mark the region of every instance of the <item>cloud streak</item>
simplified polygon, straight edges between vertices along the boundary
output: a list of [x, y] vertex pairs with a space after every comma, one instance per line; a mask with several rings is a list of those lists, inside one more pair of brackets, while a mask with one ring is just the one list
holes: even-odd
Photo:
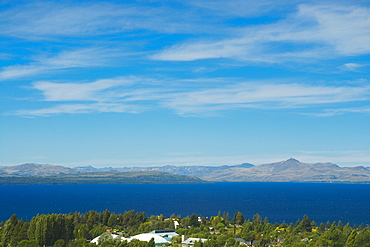
[[[137, 72], [147, 73], [161, 67], [157, 61], [147, 61], [149, 56], [152, 60], [171, 61], [191, 61], [205, 59], [228, 59], [254, 63], [281, 63], [295, 61], [303, 62], [345, 56], [356, 56], [370, 53], [370, 8], [356, 6], [318, 5], [313, 2], [296, 6], [300, 1], [284, 1], [283, 8], [292, 10], [269, 24], [246, 24], [231, 28], [224, 21], [236, 17], [257, 16], [281, 8], [273, 1], [230, 1], [222, 8], [223, 1], [209, 0], [205, 3], [191, 1], [180, 6], [192, 6], [182, 12], [181, 18], [177, 16], [182, 10], [165, 3], [159, 3], [151, 5], [137, 3], [133, 4], [98, 3], [64, 4], [53, 2], [41, 2], [19, 5], [1, 12], [0, 35], [28, 39], [40, 39], [57, 40], [62, 38], [68, 43], [70, 37], [94, 43], [94, 47], [70, 48], [52, 55], [44, 54], [33, 56], [29, 62], [3, 67], [0, 73], [0, 80], [12, 80], [46, 74], [81, 68], [98, 68], [108, 78], [112, 75], [105, 68], [122, 67], [123, 51], [117, 44], [122, 44], [122, 39], [131, 35], [137, 37], [128, 42], [150, 43], [146, 36], [159, 38], [153, 34], [174, 33], [183, 35], [178, 39], [168, 40], [169, 48], [163, 49], [164, 45], [145, 47], [137, 60], [151, 65]], [[242, 82], [231, 79], [216, 83], [219, 78], [207, 79], [207, 86], [185, 83], [178, 78], [156, 80], [142, 77], [131, 77], [127, 76], [78, 82], [58, 81], [54, 78], [33, 82], [31, 88], [44, 96], [41, 100], [53, 105], [49, 108], [17, 112], [18, 115], [48, 116], [65, 113], [69, 114], [112, 111], [117, 112], [138, 112], [144, 109], [160, 108], [174, 111], [181, 115], [196, 115], [213, 114], [221, 111], [241, 109], [292, 109], [330, 106], [339, 110], [327, 109], [319, 114], [335, 115], [346, 112], [342, 104], [350, 102], [364, 102], [369, 100], [369, 87], [365, 85], [353, 86], [317, 86], [305, 80], [295, 83], [290, 82], [254, 81], [247, 78]], [[365, 65], [356, 61], [345, 63], [341, 68], [345, 70], [356, 71]], [[100, 45], [105, 38], [91, 38], [110, 34], [115, 40], [114, 44]], [[207, 11], [212, 20], [200, 25], [205, 16], [198, 18], [199, 10]], [[185, 34], [197, 34], [197, 38], [188, 39]], [[255, 7], [247, 12], [240, 11], [251, 6]], [[176, 10], [170, 15], [164, 14], [171, 10]], [[187, 25], [184, 20], [191, 20]]]
[[235, 85], [222, 88], [187, 93], [178, 95], [165, 103], [167, 107], [175, 109], [180, 114], [190, 114], [199, 113], [204, 114], [213, 110], [231, 110], [240, 108], [263, 109], [280, 109], [303, 108], [348, 102], [363, 101], [369, 100], [370, 94], [370, 87], [343, 87], [321, 86], [310, 86], [296, 83], [290, 84], [262, 84], [254, 82], [255, 83], [240, 83]]
[[122, 53], [116, 50], [107, 49], [101, 48], [82, 48], [82, 49], [63, 51], [55, 55], [51, 56], [41, 55], [33, 57], [33, 61], [27, 64], [23, 65], [14, 65], [5, 67], [4, 66], [0, 72], [0, 80], [8, 80], [49, 73], [67, 69], [78, 68], [94, 67], [101, 66], [107, 66], [108, 64], [113, 62], [112, 59], [122, 54]]
[[293, 61], [299, 59], [302, 61], [306, 58], [326, 59], [341, 56], [361, 55], [370, 53], [370, 9], [364, 7], [300, 5], [296, 13], [289, 16], [285, 19], [272, 24], [251, 26], [243, 28], [237, 33], [230, 37], [217, 40], [201, 40], [184, 42], [171, 47], [155, 54], [151, 58], [155, 60], [176, 61], [190, 61], [202, 59], [227, 58], [245, 61], [264, 62], [280, 62]]
[[121, 104], [105, 103], [93, 103], [91, 104], [87, 103], [82, 104], [59, 104], [55, 106], [41, 109], [31, 110], [19, 110], [12, 114], [13, 115], [21, 116], [26, 117], [44, 117], [62, 114], [76, 114], [97, 113], [97, 112], [104, 113], [114, 112], [117, 113], [136, 113], [139, 111], [139, 107]]
[[189, 11], [183, 11], [171, 7], [170, 4], [160, 3], [151, 6], [137, 3], [135, 4], [118, 4], [106, 2], [86, 3], [74, 3], [40, 2], [18, 5], [1, 13], [0, 22], [0, 35], [28, 39], [53, 39], [65, 37], [70, 37], [83, 38], [104, 35], [124, 33], [129, 33], [137, 30], [150, 31], [164, 33], [180, 33], [209, 32], [213, 29], [204, 28], [207, 24], [201, 25], [201, 21]]
[[[42, 93], [43, 97], [42, 101], [51, 102], [58, 105], [50, 108], [29, 111], [25, 110], [17, 112], [16, 115], [41, 116], [47, 116], [64, 113], [71, 114], [97, 112], [130, 112], [134, 113], [146, 110], [159, 108], [175, 110], [179, 115], [203, 115], [216, 114], [221, 111], [230, 111], [244, 108], [273, 110], [282, 109], [302, 109], [320, 106], [325, 107], [332, 106], [336, 107], [349, 102], [367, 102], [370, 98], [370, 87], [366, 85], [358, 86], [314, 86], [301, 83], [279, 83], [270, 81], [229, 82], [230, 85], [220, 85], [213, 88], [185, 87], [180, 83], [155, 80], [137, 77], [121, 77], [109, 79], [97, 80], [92, 82], [68, 83], [41, 81], [33, 83], [33, 89]], [[194, 80], [194, 84], [200, 83]], [[337, 110], [343, 112], [345, 110]]]
[[205, 9], [211, 12], [216, 15], [222, 16], [233, 17], [252, 17], [261, 15], [272, 11], [281, 9], [293, 4], [299, 3], [299, 0], [284, 0], [277, 2], [273, 0], [266, 0], [262, 1], [256, 0], [232, 0], [228, 1], [210, 0], [199, 1], [193, 0], [188, 0], [187, 3], [194, 6]]
[[44, 81], [37, 82], [33, 84], [33, 88], [42, 91], [46, 101], [104, 101], [104, 97], [101, 97], [106, 89], [113, 89], [121, 85], [128, 84], [132, 82], [126, 79], [115, 78], [115, 79], [98, 80], [93, 82], [87, 83], [56, 83], [52, 82]]
[[346, 108], [330, 109], [324, 109], [323, 113], [313, 114], [313, 115], [321, 117], [329, 117], [338, 115], [342, 115], [348, 113], [363, 113], [367, 114], [370, 113], [370, 107], [369, 105], [365, 107], [350, 108]]

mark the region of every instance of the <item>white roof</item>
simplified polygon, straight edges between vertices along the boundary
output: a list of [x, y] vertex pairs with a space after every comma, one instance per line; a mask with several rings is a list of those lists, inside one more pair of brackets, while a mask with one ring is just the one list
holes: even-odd
[[[98, 236], [92, 240], [91, 241], [90, 243], [98, 244], [99, 239], [101, 236], [102, 235]], [[117, 239], [115, 238], [119, 237], [119, 235], [112, 233], [111, 234], [114, 239]], [[127, 238], [121, 237], [120, 236], [120, 241], [128, 240]]]
[[171, 243], [162, 237], [156, 234], [148, 233], [144, 233], [142, 234], [136, 235], [131, 237], [130, 240], [135, 239], [139, 239], [137, 240], [149, 242], [152, 238], [154, 238], [155, 244], [162, 244]]
[[201, 242], [205, 243], [203, 242], [207, 241], [207, 239], [201, 238], [189, 238], [187, 239], [183, 242], [181, 243], [185, 244], [189, 244], [201, 241]]
[[[154, 231], [148, 233], [152, 234], [155, 234], [160, 236], [166, 238], [166, 237], [171, 238], [179, 236], [173, 229], [169, 229], [167, 230], [169, 231], [165, 231], [168, 229], [164, 229], [165, 230], [152, 230]], [[160, 231], [158, 232], [155, 231]]]
[[90, 243], [98, 244], [98, 240], [100, 236], [98, 236], [92, 240], [91, 241]]

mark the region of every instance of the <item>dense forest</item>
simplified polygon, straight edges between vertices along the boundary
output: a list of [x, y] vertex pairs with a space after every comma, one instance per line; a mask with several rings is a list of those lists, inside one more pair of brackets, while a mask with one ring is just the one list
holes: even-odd
[[[30, 222], [19, 219], [14, 214], [5, 222], [0, 222], [0, 246], [6, 247], [11, 246], [27, 247], [46, 246], [74, 247], [97, 246], [143, 247], [154, 246], [153, 238], [150, 242], [138, 241], [118, 241], [108, 234], [112, 232], [126, 236], [130, 236], [140, 233], [145, 233], [159, 229], [175, 229], [175, 223], [179, 223], [176, 228], [179, 237], [173, 237], [171, 246], [181, 246], [181, 236], [200, 238], [208, 239], [203, 243], [199, 241], [194, 243], [194, 247], [238, 246], [242, 244], [252, 246], [289, 246], [293, 247], [302, 246], [365, 247], [370, 245], [370, 226], [344, 224], [340, 221], [336, 222], [317, 223], [311, 220], [305, 215], [294, 223], [270, 223], [267, 218], [262, 219], [257, 213], [252, 219], [245, 219], [243, 213], [237, 212], [231, 218], [227, 212], [219, 212], [217, 216], [209, 218], [193, 214], [182, 218], [176, 214], [166, 218], [162, 215], [147, 217], [145, 213], [132, 210], [121, 214], [117, 214], [107, 211], [102, 212], [90, 211], [86, 213], [50, 214], [34, 216]], [[89, 242], [94, 238], [101, 235], [98, 245]]]

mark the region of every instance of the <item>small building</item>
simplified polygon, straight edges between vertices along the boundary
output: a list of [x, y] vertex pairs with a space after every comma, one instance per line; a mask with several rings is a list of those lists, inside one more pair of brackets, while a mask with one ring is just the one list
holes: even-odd
[[246, 243], [248, 247], [254, 247], [258, 242], [258, 240], [254, 240], [252, 241], [247, 241]]
[[164, 238], [169, 241], [174, 237], [178, 237], [179, 236], [175, 231], [174, 229], [160, 229], [158, 230], [153, 230], [153, 231], [149, 233], [151, 234], [155, 234], [160, 236]]
[[188, 238], [185, 240], [184, 238], [182, 242], [182, 247], [190, 247], [194, 246], [195, 243], [201, 241], [203, 243], [207, 241], [207, 239], [201, 238]]
[[234, 239], [237, 243], [238, 241], [240, 245], [247, 245], [247, 241], [241, 238], [234, 238]]
[[174, 220], [173, 223], [176, 230], [180, 224], [179, 223], [177, 220]]

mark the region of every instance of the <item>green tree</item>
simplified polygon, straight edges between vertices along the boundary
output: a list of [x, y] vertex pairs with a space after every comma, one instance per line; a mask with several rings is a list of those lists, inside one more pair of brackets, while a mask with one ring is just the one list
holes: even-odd
[[90, 211], [86, 213], [86, 224], [88, 229], [92, 229], [99, 219], [99, 217], [97, 213], [95, 212], [97, 211]]
[[108, 223], [108, 220], [111, 214], [108, 210], [107, 208], [102, 214], [101, 222], [105, 225], [109, 224]]
[[252, 224], [254, 225], [258, 225], [261, 224], [261, 217], [258, 213], [254, 215], [252, 219], [253, 220]]
[[370, 245], [370, 230], [368, 226], [367, 228], [363, 228], [358, 234], [355, 238], [354, 245], [352, 246], [357, 247], [369, 247]]
[[106, 232], [104, 233], [99, 237], [98, 241], [99, 245], [102, 245], [104, 243], [110, 243], [114, 244], [114, 239], [111, 233], [110, 232]]
[[154, 238], [150, 238], [152, 239], [147, 243], [146, 247], [155, 247], [155, 242]]
[[244, 215], [241, 212], [237, 211], [236, 212], [234, 215], [233, 220], [232, 219], [233, 224], [242, 225], [245, 221]]
[[299, 223], [297, 227], [296, 226], [296, 231], [299, 232], [311, 232], [312, 230], [311, 222], [308, 216], [306, 215], [304, 215], [303, 219]]
[[38, 245], [36, 241], [34, 240], [23, 240], [19, 242], [17, 246], [18, 247], [38, 247]]
[[224, 211], [226, 212], [223, 212], [223, 216], [225, 224], [228, 225], [229, 224], [229, 220], [230, 216], [229, 216], [228, 212]]
[[100, 225], [96, 225], [94, 228], [89, 231], [89, 233], [91, 236], [91, 238], [94, 238], [100, 235], [105, 232], [108, 228], [108, 227]]
[[52, 214], [50, 215], [40, 215], [33, 217], [30, 223], [30, 226], [28, 230], [28, 235], [30, 240], [34, 240], [41, 246], [45, 245], [48, 246], [52, 246], [57, 240], [62, 239], [66, 242], [74, 238], [73, 233], [74, 228], [73, 219], [73, 215]]
[[336, 227], [334, 228], [332, 227], [322, 235], [319, 240], [322, 240], [327, 242], [331, 244], [328, 246], [335, 247], [341, 247], [345, 246], [348, 236], [346, 235]]
[[198, 222], [198, 217], [197, 215], [193, 213], [193, 214], [190, 215], [189, 220], [189, 225], [194, 227], [198, 227], [200, 224], [199, 220]]
[[53, 247], [64, 247], [65, 245], [65, 240], [61, 239], [58, 240], [54, 243]]
[[338, 228], [339, 230], [343, 230], [343, 224], [341, 220], [339, 220], [338, 223]]
[[11, 245], [12, 240], [16, 235], [18, 233], [17, 230], [18, 228], [19, 230], [18, 220], [16, 214], [14, 214], [6, 221], [5, 225], [1, 240], [2, 240], [3, 246], [9, 246], [7, 245], [14, 246], [16, 245], [12, 245], [13, 243]]
[[107, 224], [107, 225], [111, 227], [115, 227], [113, 226], [117, 225], [119, 219], [117, 215], [113, 214], [112, 213], [108, 219]]
[[26, 240], [27, 238], [27, 231], [29, 224], [28, 222], [24, 222], [23, 220], [18, 220], [15, 214], [10, 217], [8, 221], [4, 224], [3, 232], [1, 235], [1, 227], [0, 230], [0, 247], [1, 245], [1, 241], [3, 241], [3, 246], [18, 246], [19, 241]]
[[357, 230], [353, 230], [348, 237], [346, 243], [345, 242], [345, 247], [351, 247], [355, 246], [355, 241], [357, 234]]
[[325, 231], [325, 227], [324, 223], [320, 223], [319, 229], [320, 233], [324, 233]]
[[299, 242], [297, 242], [293, 244], [292, 247], [306, 247], [307, 245], [305, 243]]

